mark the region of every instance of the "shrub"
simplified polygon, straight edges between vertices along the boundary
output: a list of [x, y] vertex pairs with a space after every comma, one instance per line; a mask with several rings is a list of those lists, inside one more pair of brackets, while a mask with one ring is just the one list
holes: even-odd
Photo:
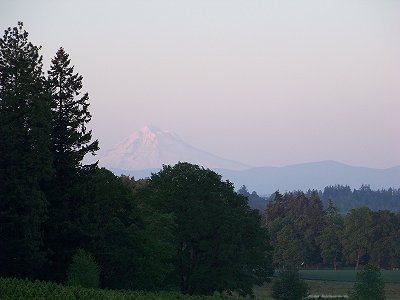
[[382, 300], [386, 299], [384, 288], [384, 283], [381, 278], [381, 274], [379, 269], [371, 264], [365, 266], [363, 270], [357, 273], [356, 277], [356, 281], [354, 285], [353, 291], [351, 294], [351, 299], [376, 300]]
[[238, 299], [229, 297], [217, 295], [208, 297], [204, 296], [193, 296], [185, 295], [172, 291], [146, 292], [142, 291], [118, 290], [89, 289], [81, 287], [71, 286], [66, 287], [60, 284], [49, 282], [44, 282], [38, 281], [32, 282], [27, 280], [12, 278], [0, 278], [0, 300], [19, 300], [23, 299], [52, 300], [100, 300], [174, 300], [178, 299], [185, 300], [229, 300]]
[[83, 249], [78, 249], [72, 259], [72, 262], [68, 270], [67, 277], [67, 285], [72, 286], [78, 286], [90, 288], [95, 288], [99, 287], [100, 279], [100, 269], [91, 254], [87, 252]]
[[306, 282], [300, 278], [299, 273], [297, 269], [293, 267], [289, 267], [289, 268], [280, 273], [278, 278], [274, 282], [272, 288], [272, 298], [279, 300], [300, 300], [306, 298], [308, 295], [309, 288]]

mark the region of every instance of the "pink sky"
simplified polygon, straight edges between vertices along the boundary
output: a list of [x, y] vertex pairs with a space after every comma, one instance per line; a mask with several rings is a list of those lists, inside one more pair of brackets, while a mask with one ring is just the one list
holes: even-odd
[[133, 131], [150, 124], [176, 133], [190, 144], [223, 157], [256, 166], [277, 166], [321, 160], [335, 160], [353, 165], [383, 168], [400, 165], [400, 1], [391, 0], [261, 1], [210, 0], [194, 1], [187, 0], [175, 1], [148, 0], [134, 1], [37, 1], [3, 0], [0, 4], [0, 29], [16, 25], [19, 20], [24, 22], [32, 41], [43, 46], [44, 60], [48, 63], [58, 47], [63, 46], [70, 55], [75, 68], [84, 78], [84, 90], [89, 92], [93, 117], [92, 128], [103, 150], [108, 150]]

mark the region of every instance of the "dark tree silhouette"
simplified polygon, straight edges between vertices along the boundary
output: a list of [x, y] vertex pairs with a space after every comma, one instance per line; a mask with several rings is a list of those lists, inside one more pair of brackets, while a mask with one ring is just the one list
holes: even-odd
[[91, 119], [91, 115], [88, 109], [89, 105], [89, 98], [87, 93], [81, 94], [82, 84], [82, 76], [74, 72], [74, 67], [70, 65], [69, 55], [61, 47], [52, 61], [51, 67], [48, 73], [48, 84], [52, 99], [52, 140], [51, 149], [54, 159], [55, 176], [47, 188], [47, 192], [51, 209], [46, 228], [46, 242], [52, 253], [52, 270], [47, 272], [55, 275], [54, 280], [65, 281], [65, 272], [73, 252], [85, 242], [88, 238], [81, 225], [81, 208], [87, 200], [82, 195], [83, 183], [87, 181], [93, 170], [97, 167], [97, 163], [86, 165], [82, 163], [84, 156], [89, 153], [94, 154], [99, 149], [97, 140], [92, 141], [92, 131], [86, 128]]
[[0, 187], [0, 272], [4, 275], [33, 276], [46, 260], [42, 240], [42, 225], [46, 217], [46, 198], [41, 187], [52, 174], [50, 145], [51, 123], [50, 98], [46, 88], [45, 81], [42, 70], [42, 58], [39, 54], [40, 47], [34, 46], [28, 39], [28, 34], [23, 28], [23, 23], [19, 22], [17, 27], [7, 29], [0, 41]]

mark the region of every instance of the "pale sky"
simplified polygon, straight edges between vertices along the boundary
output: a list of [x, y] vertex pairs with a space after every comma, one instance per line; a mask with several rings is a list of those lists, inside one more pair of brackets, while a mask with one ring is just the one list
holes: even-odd
[[94, 136], [99, 139], [102, 151], [110, 149], [131, 133], [148, 124], [173, 132], [192, 145], [220, 156], [254, 166], [281, 166], [297, 163], [326, 160], [336, 160], [351, 165], [384, 168], [400, 165], [400, 0], [322, 0], [306, 1], [280, 0], [272, 1], [242, 0], [146, 0], [114, 1], [0, 0], [0, 31], [16, 26], [17, 21], [23, 21], [33, 43], [41, 46], [46, 68], [60, 46], [64, 47], [77, 71], [84, 77], [84, 90], [89, 92]]

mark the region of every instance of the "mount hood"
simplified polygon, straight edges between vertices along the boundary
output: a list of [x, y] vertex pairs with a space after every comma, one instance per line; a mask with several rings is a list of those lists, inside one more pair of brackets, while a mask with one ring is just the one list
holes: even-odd
[[179, 162], [188, 162], [212, 169], [219, 169], [242, 170], [248, 168], [246, 165], [219, 157], [210, 153], [196, 148], [188, 144], [175, 134], [171, 132], [165, 131], [152, 126], [146, 126], [141, 129], [134, 132], [118, 145], [99, 158], [99, 164], [110, 169], [131, 170], [159, 169], [164, 165], [173, 165]]

